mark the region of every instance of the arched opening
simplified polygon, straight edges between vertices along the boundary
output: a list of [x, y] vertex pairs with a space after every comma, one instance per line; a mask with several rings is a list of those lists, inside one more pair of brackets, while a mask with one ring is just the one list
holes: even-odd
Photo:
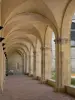
[[[56, 79], [56, 62], [55, 59], [56, 59], [55, 55], [56, 57], [55, 52], [56, 52], [55, 49], [56, 51], [55, 46], [55, 34], [52, 29], [48, 26], [46, 31], [45, 42], [45, 49], [44, 47], [45, 51], [45, 79], [49, 81], [50, 81], [55, 84], [55, 82], [54, 82]], [[53, 84], [53, 86], [54, 86], [54, 85]]]
[[55, 40], [54, 42], [55, 38], [55, 35], [53, 31], [52, 33], [52, 37], [51, 46], [51, 50], [52, 54], [51, 52], [52, 56], [51, 54], [52, 58], [52, 65], [51, 72], [52, 76], [51, 74], [51, 79], [56, 80], [56, 72], [55, 59]]
[[74, 15], [72, 19], [71, 30], [71, 36], [70, 34], [71, 40], [71, 84], [74, 85], [75, 85], [75, 12]]
[[10, 56], [8, 56], [8, 74], [11, 75], [9, 74], [16, 75], [24, 74], [23, 71], [23, 66], [24, 68], [23, 63], [23, 58], [21, 54], [16, 51], [13, 52], [13, 54], [12, 52]]

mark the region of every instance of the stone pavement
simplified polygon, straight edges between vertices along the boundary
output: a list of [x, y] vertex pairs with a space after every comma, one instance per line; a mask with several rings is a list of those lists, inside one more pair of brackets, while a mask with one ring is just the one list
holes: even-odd
[[57, 93], [53, 92], [53, 88], [50, 87], [46, 85], [42, 84], [39, 83], [41, 82], [34, 80], [32, 80], [32, 78], [25, 76], [8, 76], [6, 79], [5, 83], [4, 90], [3, 94], [0, 94], [0, 100], [75, 100], [75, 98], [73, 98], [66, 94]]

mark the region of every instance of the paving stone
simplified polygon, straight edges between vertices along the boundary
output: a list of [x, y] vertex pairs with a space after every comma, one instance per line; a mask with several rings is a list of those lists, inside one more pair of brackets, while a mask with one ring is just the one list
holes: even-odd
[[57, 93], [53, 92], [53, 88], [45, 85], [43, 84], [39, 84], [39, 81], [33, 80], [29, 77], [25, 76], [21, 76], [22, 75], [18, 76], [10, 76], [6, 77], [5, 85], [4, 86], [4, 90], [3, 94], [0, 94], [0, 100], [75, 100], [75, 98], [72, 97], [66, 94]]

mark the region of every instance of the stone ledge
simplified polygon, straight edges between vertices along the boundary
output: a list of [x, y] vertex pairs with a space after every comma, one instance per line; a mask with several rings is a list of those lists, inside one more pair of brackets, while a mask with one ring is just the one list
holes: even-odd
[[29, 75], [29, 73], [24, 73], [24, 75]]
[[33, 75], [33, 79], [35, 80], [39, 80], [40, 82], [41, 79], [42, 78], [38, 76], [34, 77]]
[[65, 86], [66, 93], [68, 93], [70, 95], [75, 97], [75, 86], [71, 85], [72, 86]]
[[54, 81], [56, 80], [49, 79], [51, 80], [46, 80], [46, 84], [52, 87], [55, 87], [56, 82]]
[[29, 74], [29, 77], [33, 77], [33, 74]]
[[56, 88], [56, 81], [52, 79], [50, 79], [46, 81], [46, 84], [54, 88], [54, 92], [58, 92], [65, 93], [65, 87], [61, 88]]

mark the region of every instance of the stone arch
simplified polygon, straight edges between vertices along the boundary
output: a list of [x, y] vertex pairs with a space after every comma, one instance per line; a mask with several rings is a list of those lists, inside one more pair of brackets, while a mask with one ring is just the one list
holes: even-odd
[[15, 43], [14, 41], [14, 43], [8, 46], [7, 45], [6, 52], [10, 49], [9, 48], [13, 49], [12, 48], [14, 49], [14, 47], [18, 47], [19, 48], [20, 47], [25, 48], [26, 52], [27, 50], [29, 54], [29, 51], [30, 53], [29, 49], [26, 44], [24, 44], [19, 42]]
[[[19, 49], [21, 48], [17, 49], [19, 48], [16, 49], [15, 47], [14, 49], [10, 49], [8, 53], [8, 58], [7, 56], [8, 60], [8, 73], [9, 75], [9, 71], [13, 69], [14, 73], [13, 71], [13, 74], [24, 74], [24, 61], [23, 57], [24, 59], [22, 50]], [[11, 66], [10, 67], [10, 65], [11, 65]]]
[[15, 49], [15, 50], [20, 49], [22, 49], [23, 52], [25, 52], [25, 55], [23, 54], [24, 59], [23, 60], [24, 66], [23, 64], [24, 68], [23, 66], [24, 70], [24, 73], [26, 73], [24, 74], [29, 73], [29, 66], [30, 68], [29, 63], [29, 56], [30, 52], [27, 46], [26, 45], [21, 43], [22, 44], [16, 43], [17, 44], [12, 43], [14, 44], [10, 47], [11, 46], [7, 47], [9, 49], [5, 51], [8, 52]]
[[[37, 2], [35, 5], [34, 1], [35, 2], [34, 0], [30, 0], [32, 1], [27, 0], [25, 3], [23, 2], [24, 3], [20, 5], [13, 10], [7, 19], [7, 20], [11, 18], [12, 16], [16, 16], [15, 15], [23, 12], [24, 14], [24, 12], [28, 13], [26, 12], [38, 13], [46, 17], [47, 18], [53, 23], [53, 21], [56, 23], [54, 23], [57, 27], [56, 20], [55, 21], [54, 17], [51, 10], [48, 8], [45, 2], [40, 0], [36, 1]], [[36, 5], [36, 4], [38, 5], [39, 7], [38, 9]], [[27, 4], [29, 5], [31, 6], [27, 6]], [[25, 7], [25, 5], [26, 5], [26, 6]], [[42, 7], [43, 7], [43, 8], [42, 9]], [[33, 8], [33, 9], [32, 10], [32, 8]], [[41, 9], [41, 10], [40, 11], [40, 9]], [[35, 11], [36, 11], [37, 12], [35, 12]]]
[[58, 52], [57, 51], [56, 56], [58, 56], [58, 59], [55, 60], [57, 60], [57, 64], [56, 64], [58, 67], [57, 73], [58, 72], [57, 76], [57, 80], [56, 84], [59, 89], [58, 91], [62, 89], [63, 90], [65, 91], [65, 84], [67, 86], [68, 85], [69, 86], [71, 82], [70, 75], [71, 77], [70, 72], [71, 72], [70, 65], [70, 30], [71, 26], [72, 18], [73, 15], [75, 10], [75, 6], [73, 5], [75, 5], [75, 1], [73, 0], [69, 0], [68, 4], [66, 6], [63, 14], [62, 21], [61, 25], [60, 32], [58, 39], [56, 40], [56, 44]]
[[[11, 39], [7, 42], [8, 45], [12, 43], [15, 41], [15, 42], [19, 41], [20, 42], [26, 42], [30, 44], [30, 46], [31, 44], [34, 49], [34, 47], [33, 42], [27, 37], [22, 38], [24, 37], [18, 37], [16, 38], [12, 38], [14, 39], [9, 38]], [[9, 42], [10, 40], [10, 43]]]
[[65, 12], [63, 16], [63, 20], [61, 26], [62, 26], [61, 29], [61, 34], [63, 37], [67, 37], [67, 34], [71, 33], [70, 32], [72, 20], [73, 15], [75, 11], [75, 6], [74, 8], [75, 2], [74, 0], [70, 0], [69, 5], [68, 3], [66, 10], [65, 8]]
[[[62, 44], [63, 57], [64, 57], [63, 66], [63, 70], [65, 70], [65, 77], [63, 77], [63, 84], [66, 76], [67, 78], [67, 79], [65, 83], [65, 84], [69, 84], [70, 86], [71, 80], [70, 76], [71, 78], [71, 72], [70, 65], [71, 67], [70, 62], [70, 34], [71, 30], [70, 32], [71, 28], [72, 18], [75, 11], [75, 7], [74, 4], [75, 6], [75, 1], [74, 0], [70, 0], [70, 1], [65, 11], [65, 12], [62, 25], [61, 34], [62, 38], [68, 39], [67, 40], [68, 42], [63, 46]], [[66, 69], [64, 68], [66, 65]], [[66, 51], [67, 51], [67, 52], [66, 53]], [[67, 55], [67, 56], [66, 57], [66, 55]], [[66, 73], [67, 73], [67, 74], [66, 75]]]
[[8, 57], [9, 55], [10, 54], [14, 52], [12, 51], [20, 51], [20, 55], [23, 56], [24, 51], [25, 52], [21, 47], [16, 47], [18, 48], [12, 48], [14, 49], [10, 48], [7, 52]]
[[[27, 34], [30, 34], [34, 36], [37, 36], [40, 40], [41, 43], [42, 41], [42, 40], [38, 31], [36, 28], [30, 25], [30, 28], [29, 25], [26, 25], [26, 27], [21, 25], [18, 25], [20, 26], [13, 28], [9, 33], [8, 31], [8, 35], [6, 37], [12, 36], [9, 34], [13, 34], [15, 31], [15, 36], [17, 32], [21, 33], [20, 32]], [[35, 33], [36, 33], [36, 34], [35, 35]]]
[[[25, 34], [25, 32], [22, 32], [16, 31], [16, 33], [14, 31], [14, 33], [7, 36], [6, 37], [4, 41], [6, 42], [10, 40], [11, 39], [9, 38], [14, 39], [14, 36], [16, 38], [21, 37], [25, 38], [24, 37], [26, 38], [27, 36], [30, 40], [34, 41], [35, 41], [35, 39], [36, 37], [32, 35], [28, 34]], [[14, 35], [16, 34], [16, 36]], [[33, 39], [34, 40], [32, 40], [32, 39]]]
[[[18, 16], [13, 16], [15, 17], [11, 19], [4, 27], [4, 29], [8, 26], [9, 28], [11, 24], [12, 28], [14, 25], [21, 23], [23, 24], [24, 20], [25, 21], [24, 25], [27, 21], [27, 23], [32, 23], [33, 24], [42, 22], [44, 24], [49, 25], [52, 29], [53, 27], [53, 29], [56, 33], [56, 29], [55, 26], [50, 23], [52, 22], [49, 22], [49, 20], [41, 15], [32, 13], [29, 13], [27, 14], [24, 13]], [[26, 22], [25, 20], [26, 18]]]

